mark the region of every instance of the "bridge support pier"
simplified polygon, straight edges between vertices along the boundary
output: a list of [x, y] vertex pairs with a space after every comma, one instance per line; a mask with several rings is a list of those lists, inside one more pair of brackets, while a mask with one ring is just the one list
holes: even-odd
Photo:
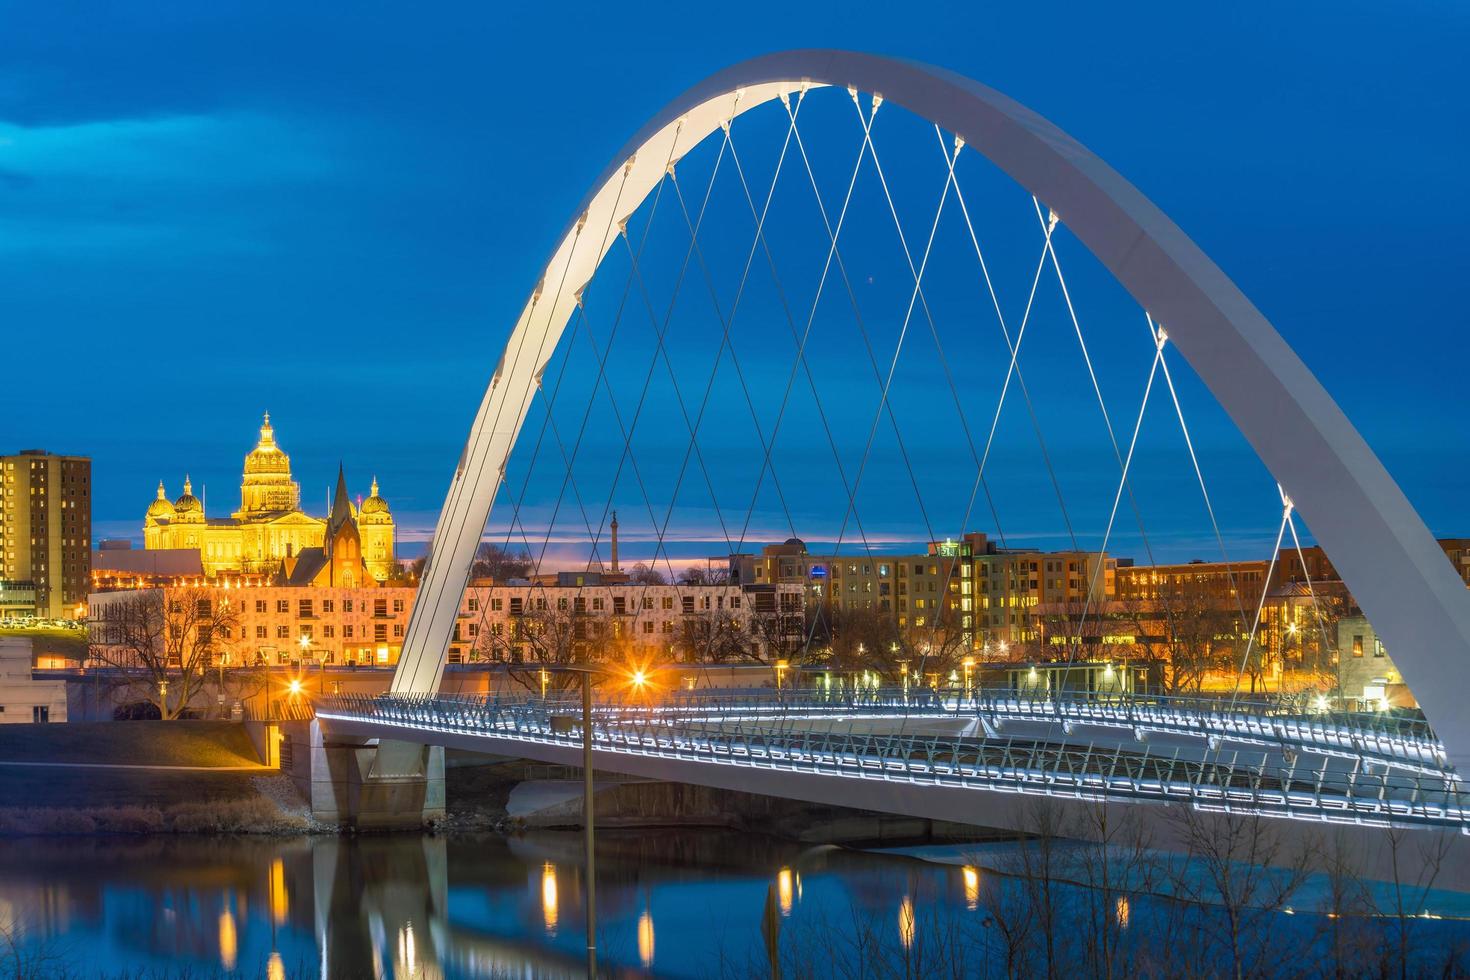
[[298, 788], [310, 804], [314, 820], [362, 830], [416, 829], [445, 816], [444, 747], [381, 738], [374, 745], [365, 740], [346, 740], [325, 736], [316, 720], [286, 734], [291, 740], [291, 772]]

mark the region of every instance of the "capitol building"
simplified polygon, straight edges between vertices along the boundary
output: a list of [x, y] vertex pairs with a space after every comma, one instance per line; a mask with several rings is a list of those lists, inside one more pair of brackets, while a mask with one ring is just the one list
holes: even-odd
[[[182, 495], [171, 501], [161, 481], [144, 518], [145, 549], [186, 549], [199, 551], [205, 574], [212, 577], [225, 573], [276, 575], [290, 571], [305, 552], [325, 547], [329, 518], [312, 517], [301, 509], [299, 484], [292, 479], [289, 456], [277, 445], [268, 412], [261, 427], [258, 445], [245, 457], [239, 508], [228, 517], [207, 517], [202, 501], [193, 495], [191, 481], [185, 476]], [[383, 582], [392, 575], [394, 564], [394, 521], [374, 477], [369, 496], [354, 506], [339, 488], [339, 505], [345, 509], [360, 538], [362, 566], [375, 582]]]

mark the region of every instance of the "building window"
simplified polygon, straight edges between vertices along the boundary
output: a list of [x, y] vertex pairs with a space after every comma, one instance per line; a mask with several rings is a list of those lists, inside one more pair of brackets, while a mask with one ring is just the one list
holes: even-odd
[[281, 625], [277, 627], [276, 635], [278, 639], [289, 639], [289, 627], [285, 625]]
[[265, 600], [256, 600], [255, 605], [255, 609], [256, 613], [264, 614], [267, 608], [267, 604]]
[[268, 634], [267, 628], [263, 625], [258, 625], [256, 628], [256, 639], [266, 639]]
[[404, 600], [400, 598], [396, 598], [392, 600], [392, 608], [394, 613], [402, 613], [404, 610]]
[[1352, 656], [1355, 658], [1362, 658], [1364, 654], [1363, 634], [1354, 634], [1352, 640]]
[[289, 600], [281, 599], [276, 601], [276, 609], [277, 613], [283, 613], [281, 614], [289, 613]]
[[374, 640], [377, 642], [384, 642], [387, 638], [387, 624], [380, 623], [374, 625]]
[[323, 626], [323, 638], [335, 638], [335, 629], [334, 625], [328, 624]]
[[298, 617], [307, 618], [313, 617], [313, 601], [310, 599], [300, 599], [298, 602]]
[[324, 599], [322, 602], [322, 611], [326, 614], [332, 614], [335, 610], [335, 602], [331, 599]]

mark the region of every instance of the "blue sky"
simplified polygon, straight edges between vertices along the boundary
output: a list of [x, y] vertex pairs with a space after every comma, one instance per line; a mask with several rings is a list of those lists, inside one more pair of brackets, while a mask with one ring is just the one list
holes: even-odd
[[[1470, 15], [1452, 3], [1140, 4], [741, 4], [738, 11], [694, 5], [156, 4], [0, 3], [0, 315], [9, 356], [28, 365], [0, 390], [0, 446], [91, 454], [99, 532], [134, 536], [158, 478], [176, 495], [186, 469], [219, 514], [230, 507], [261, 410], [271, 410], [310, 506], [323, 497], [340, 458], [358, 493], [376, 472], [409, 540], [430, 526], [471, 416], [510, 325], [572, 208], [629, 134], [679, 90], [725, 64], [773, 49], [846, 46], [915, 58], [961, 71], [1015, 96], [1078, 137], [1154, 199], [1234, 278], [1298, 350], [1379, 453], [1436, 533], [1470, 533], [1462, 501], [1470, 467], [1461, 359], [1470, 198], [1463, 177], [1470, 117], [1465, 61]], [[844, 510], [814, 413], [796, 408], [779, 448], [782, 496], [750, 489], [752, 430], [728, 372], [716, 372], [717, 411], [706, 481], [695, 471], [676, 503], [670, 536], [700, 538], [685, 550], [720, 553], [726, 545], [708, 485], [737, 532], [754, 497], [748, 537], [835, 537]], [[914, 400], [895, 397], [936, 533], [958, 532], [973, 476], [931, 357], [914, 350], [901, 364]], [[683, 446], [667, 400], [639, 444], [652, 499], [626, 477], [609, 489], [620, 442], [602, 410], [575, 473], [595, 524], [610, 503], [635, 543], [660, 518]], [[1233, 548], [1259, 554], [1276, 530], [1271, 483], [1179, 361], [1175, 365]], [[1059, 381], [1050, 436], [1084, 539], [1096, 544], [1116, 475], [1102, 446], [1065, 423], [1077, 366], [1064, 329], [1021, 358], [1029, 377]], [[1147, 523], [1163, 558], [1213, 557], [1195, 488], [1181, 474], [1177, 428], [1152, 406], [1138, 466]], [[1007, 404], [996, 480], [1003, 530], [1015, 540], [1062, 547], [1069, 537], [1019, 407]], [[1104, 360], [1119, 354], [1104, 388], [1121, 429], [1130, 426], [1148, 363], [1109, 338], [1142, 335], [1131, 311], [1063, 234], [1058, 246]], [[859, 505], [874, 543], [923, 538], [923, 518], [885, 432]], [[736, 349], [757, 382], [766, 426], [789, 367], [768, 284]], [[887, 167], [907, 175], [899, 204], [916, 228], [934, 208], [934, 154], [885, 118], [874, 134]], [[1019, 199], [992, 247], [1013, 310], [1038, 243]], [[557, 489], [533, 473], [524, 512], [529, 528], [575, 554], [582, 515], [547, 525]], [[972, 426], [994, 401], [995, 350], [957, 344]], [[896, 275], [891, 228], [875, 205], [855, 219], [852, 250]], [[840, 456], [860, 458], [873, 403], [854, 392], [852, 411], [835, 413]], [[588, 293], [592, 335], [609, 334], [622, 271], [607, 267]], [[836, 332], [825, 347], [834, 405], [865, 360]], [[813, 119], [813, 142], [831, 125], [824, 167], [835, 177], [851, 160], [853, 126]], [[736, 132], [753, 170], [770, 175], [769, 120]], [[904, 283], [878, 274], [870, 318], [881, 322]], [[677, 306], [684, 337], [710, 339], [708, 310]], [[1036, 330], [1064, 327], [1055, 293], [1041, 296]], [[613, 385], [621, 402], [647, 365], [631, 355]], [[713, 355], [690, 342], [677, 356], [695, 378]], [[790, 237], [812, 234], [793, 184]], [[585, 405], [592, 382], [585, 364], [567, 367]], [[1119, 522], [1119, 547], [1136, 554], [1140, 545]], [[686, 188], [709, 173], [690, 160]], [[969, 525], [995, 531], [979, 510]]]

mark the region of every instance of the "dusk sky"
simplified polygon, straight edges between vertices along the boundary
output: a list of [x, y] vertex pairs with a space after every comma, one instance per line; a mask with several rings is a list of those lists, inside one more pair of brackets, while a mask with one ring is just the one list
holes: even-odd
[[[1469, 536], [1470, 430], [1465, 414], [1463, 285], [1469, 260], [1467, 8], [1457, 3], [778, 5], [315, 4], [57, 4], [0, 4], [0, 333], [9, 362], [0, 394], [0, 452], [33, 447], [93, 457], [97, 535], [140, 538], [143, 512], [160, 478], [176, 496], [187, 471], [217, 517], [237, 506], [240, 464], [267, 409], [313, 513], [342, 461], [356, 495], [376, 473], [407, 543], [424, 540], [505, 337], [573, 209], [628, 136], [685, 87], [739, 59], [792, 47], [844, 47], [909, 57], [965, 73], [1036, 109], [1095, 151], [1163, 208], [1271, 319], [1367, 438], [1436, 534]], [[1038, 298], [1036, 351], [1020, 359], [1045, 406], [1048, 444], [1076, 497], [1080, 538], [1094, 547], [1118, 473], [1108, 448], [1066, 421], [1095, 408], [1053, 280]], [[893, 398], [939, 535], [959, 533], [974, 472], [941, 371], [916, 347], [898, 372], [911, 393]], [[1279, 517], [1270, 480], [1176, 355], [1173, 366], [1236, 557], [1264, 557]], [[745, 538], [834, 538], [845, 509], [825, 469], [833, 457], [814, 413], [794, 406], [777, 451], [784, 503], [762, 488]], [[1057, 246], [1101, 363], [1115, 428], [1130, 430], [1151, 354], [1141, 316], [1063, 232]], [[1138, 464], [1146, 519], [1165, 559], [1216, 558], [1169, 407], [1152, 403]], [[1069, 543], [1021, 405], [1009, 403], [998, 446], [997, 507], [1008, 538], [1055, 548]], [[882, 361], [889, 355], [910, 281], [870, 177], [857, 195], [850, 248]], [[637, 554], [669, 494], [624, 479], [608, 491], [621, 443], [600, 410], [576, 475], [593, 526], [610, 503]], [[718, 374], [708, 465], [721, 509], [740, 531], [761, 459], [733, 378]], [[964, 330], [962, 251], [935, 262], [956, 288], [935, 310], [962, 378], [964, 413], [984, 432], [1003, 367], [987, 312], [985, 346]], [[944, 179], [931, 132], [882, 117], [873, 133], [912, 235], [923, 235]], [[739, 357], [759, 388], [757, 413], [768, 426], [793, 356], [768, 275], [743, 304]], [[821, 344], [840, 453], [849, 465], [861, 455], [877, 391], [850, 338], [831, 332]], [[860, 506], [874, 544], [923, 540], [913, 489], [884, 430]], [[991, 244], [1007, 315], [1018, 317], [1041, 242], [1027, 197], [1014, 190]], [[693, 539], [680, 553], [721, 554], [727, 546], [702, 473], [687, 476], [670, 536]], [[666, 392], [637, 448], [649, 484], [669, 485], [686, 441]], [[851, 104], [811, 123], [816, 167], [837, 179], [856, 159]], [[702, 390], [719, 332], [707, 313], [675, 307], [692, 392]], [[533, 472], [524, 515], [527, 530], [575, 551], [581, 514], [546, 535], [557, 482]], [[796, 242], [793, 294], [809, 295], [813, 225], [792, 183], [790, 207], [772, 227]], [[785, 121], [778, 108], [733, 135], [767, 183]], [[606, 266], [589, 291], [588, 322], [601, 343], [611, 330], [627, 270]], [[650, 353], [626, 332], [612, 386], [634, 402]], [[750, 237], [744, 229], [710, 245], [727, 293]], [[567, 368], [581, 399], [556, 421], [573, 432], [592, 385], [585, 364]], [[711, 164], [691, 155], [684, 193], [702, 192]], [[674, 236], [648, 253], [671, 276], [681, 244]], [[967, 164], [977, 200], [992, 187], [976, 160]], [[1129, 516], [1115, 542], [1138, 554]], [[979, 506], [969, 528], [996, 531]], [[948, 212], [942, 237], [962, 230]]]

